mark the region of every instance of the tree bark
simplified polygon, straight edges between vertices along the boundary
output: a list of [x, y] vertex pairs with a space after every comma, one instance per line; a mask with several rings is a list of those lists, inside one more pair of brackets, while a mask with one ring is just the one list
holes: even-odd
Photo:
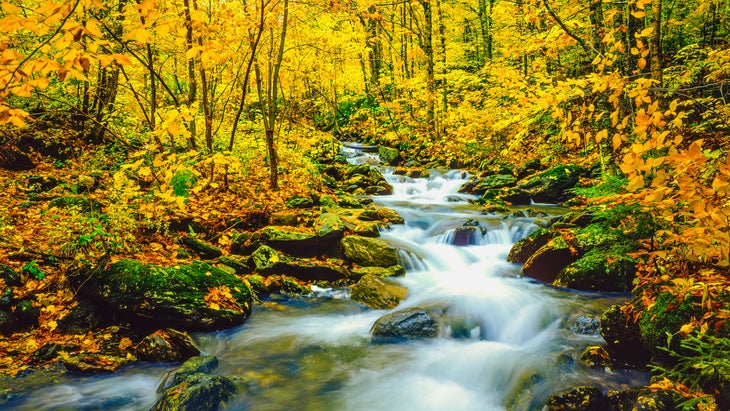
[[653, 31], [651, 35], [651, 42], [650, 46], [651, 54], [651, 78], [655, 81], [657, 86], [661, 87], [663, 83], [662, 68], [662, 55], [661, 34], [662, 24], [661, 26], [662, 0], [652, 0], [652, 9], [653, 21], [652, 23]]

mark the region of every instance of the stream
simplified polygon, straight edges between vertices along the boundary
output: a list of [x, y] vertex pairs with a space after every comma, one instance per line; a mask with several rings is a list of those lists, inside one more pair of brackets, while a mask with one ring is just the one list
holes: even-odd
[[[368, 332], [375, 321], [389, 311], [369, 309], [349, 299], [349, 290], [314, 288], [312, 294], [303, 298], [275, 295], [255, 307], [252, 316], [242, 327], [194, 336], [204, 353], [216, 355], [221, 363], [216, 373], [238, 377], [244, 389], [226, 408], [234, 410], [396, 410], [401, 411], [542, 410], [551, 394], [594, 382], [605, 389], [641, 384], [645, 376], [629, 371], [603, 372], [580, 366], [580, 354], [585, 346], [603, 342], [593, 322], [607, 306], [627, 300], [627, 294], [586, 293], [559, 289], [521, 277], [520, 267], [505, 260], [513, 243], [566, 210], [544, 204], [531, 207], [549, 215], [540, 219], [502, 214], [485, 214], [467, 201], [475, 197], [456, 192], [470, 175], [460, 170], [433, 171], [428, 179], [394, 175], [392, 169], [386, 168], [382, 172], [395, 189], [393, 195], [374, 197], [375, 204], [395, 209], [406, 221], [381, 232], [381, 237], [399, 250], [400, 258], [408, 273], [398, 280], [410, 290], [406, 298], [396, 310], [408, 307], [440, 308], [443, 312], [441, 335], [434, 339], [395, 344], [374, 344]], [[52, 382], [20, 394], [2, 407], [24, 410], [146, 410], [156, 401], [158, 385], [175, 366], [136, 363], [112, 375], [94, 376], [63, 373]], [[351, 162], [374, 162], [372, 155], [350, 151]]]

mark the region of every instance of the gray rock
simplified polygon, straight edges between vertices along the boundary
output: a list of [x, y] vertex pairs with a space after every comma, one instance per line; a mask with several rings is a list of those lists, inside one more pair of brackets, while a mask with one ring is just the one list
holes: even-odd
[[414, 307], [393, 312], [380, 317], [374, 324], [371, 329], [371, 334], [376, 342], [396, 342], [406, 340], [425, 339], [438, 337], [439, 329], [437, 321], [424, 309]]

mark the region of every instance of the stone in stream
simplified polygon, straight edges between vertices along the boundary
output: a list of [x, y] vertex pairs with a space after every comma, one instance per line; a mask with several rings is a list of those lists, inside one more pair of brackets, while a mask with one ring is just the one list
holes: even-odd
[[538, 250], [542, 247], [546, 245], [552, 236], [552, 234], [548, 229], [541, 228], [516, 242], [512, 247], [507, 258], [508, 261], [516, 263], [523, 264]]
[[632, 283], [636, 269], [633, 261], [624, 255], [614, 255], [593, 250], [576, 261], [569, 264], [560, 271], [553, 283], [557, 286], [590, 291], [631, 291]]
[[374, 309], [390, 309], [394, 308], [406, 297], [408, 290], [404, 287], [392, 280], [385, 278], [380, 278], [373, 275], [364, 275], [352, 289], [351, 299]]
[[378, 155], [381, 162], [382, 163], [387, 165], [391, 165], [395, 166], [403, 162], [403, 158], [400, 153], [397, 149], [383, 146], [378, 147]]
[[408, 340], [436, 338], [439, 333], [439, 329], [437, 321], [425, 310], [417, 307], [413, 307], [387, 314], [377, 320], [372, 327], [370, 331], [374, 341], [379, 343], [388, 342], [396, 342]]
[[210, 374], [218, 365], [218, 359], [213, 356], [202, 356], [200, 357], [193, 357], [185, 362], [180, 368], [168, 375], [158, 391], [164, 390], [151, 409], [156, 411], [175, 410], [195, 411], [200, 410], [218, 410], [222, 403], [230, 400], [236, 392], [237, 388], [232, 379], [224, 376]]
[[135, 348], [138, 358], [145, 361], [162, 362], [179, 362], [200, 355], [200, 351], [188, 333], [182, 332], [172, 329], [160, 329], [142, 339]]
[[341, 241], [342, 249], [345, 257], [353, 262], [363, 266], [369, 266], [390, 267], [398, 264], [397, 252], [384, 241], [379, 239], [359, 236], [346, 236]]
[[562, 236], [555, 236], [546, 244], [537, 250], [523, 265], [522, 270], [524, 275], [547, 283], [552, 283], [555, 279], [560, 271], [572, 262], [576, 261], [577, 257], [576, 253], [564, 239]]
[[[145, 264], [135, 260], [122, 260], [106, 266], [102, 261], [97, 268], [81, 270], [68, 276], [74, 286], [79, 287], [79, 294], [112, 310], [118, 315], [140, 326], [160, 328], [172, 327], [183, 330], [212, 330], [231, 327], [242, 324], [250, 314], [253, 301], [253, 295], [247, 284], [238, 278], [204, 262], [196, 261], [191, 264], [166, 267]], [[215, 290], [222, 290], [216, 294], [215, 305], [209, 304], [206, 297]]]

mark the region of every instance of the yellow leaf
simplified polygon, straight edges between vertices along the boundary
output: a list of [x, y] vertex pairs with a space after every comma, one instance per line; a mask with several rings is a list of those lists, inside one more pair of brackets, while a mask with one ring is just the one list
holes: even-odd
[[596, 134], [595, 139], [597, 143], [599, 143], [606, 138], [607, 138], [608, 134], [608, 130], [607, 129], [603, 129]]
[[652, 26], [650, 26], [641, 31], [638, 35], [638, 37], [648, 37], [653, 33], [654, 29], [654, 27]]
[[637, 63], [638, 67], [640, 70], [644, 70], [646, 67], [647, 63], [646, 59], [642, 57], [642, 58], [639, 59]]
[[614, 151], [619, 149], [622, 143], [622, 139], [620, 134], [614, 134], [612, 141], [612, 146]]
[[635, 192], [640, 189], [644, 187], [644, 179], [642, 175], [636, 175], [636, 176], [632, 178], [629, 182], [627, 186], [627, 190], [630, 192]]

